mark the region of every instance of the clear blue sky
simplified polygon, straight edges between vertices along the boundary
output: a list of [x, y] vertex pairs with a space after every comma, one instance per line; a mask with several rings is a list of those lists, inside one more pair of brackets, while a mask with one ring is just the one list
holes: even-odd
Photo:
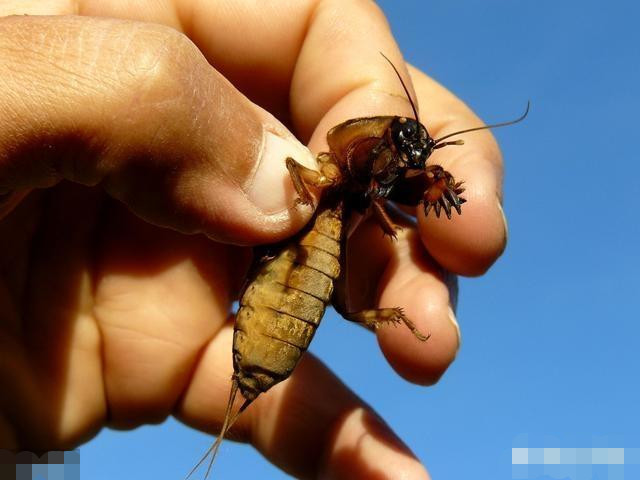
[[[464, 341], [456, 362], [438, 385], [431, 388], [416, 387], [399, 379], [384, 361], [372, 336], [328, 314], [311, 349], [383, 415], [429, 468], [435, 479], [487, 479], [512, 478], [511, 447], [640, 447], [640, 389], [637, 376], [640, 369], [640, 290], [638, 280], [640, 261], [640, 159], [637, 152], [640, 79], [640, 6], [635, 2], [478, 0], [400, 1], [382, 1], [406, 58], [458, 94], [488, 123], [519, 115], [527, 99], [532, 101], [531, 113], [524, 124], [496, 131], [506, 160], [505, 209], [510, 221], [509, 247], [490, 273], [479, 279], [462, 279], [458, 314]], [[213, 439], [170, 420], [164, 424], [128, 432], [105, 431], [81, 449], [82, 478], [94, 480], [120, 478], [180, 479]], [[217, 478], [287, 478], [250, 448], [226, 441], [216, 464]], [[626, 466], [625, 478], [640, 478], [640, 466]], [[594, 478], [614, 480], [614, 475], [594, 468]], [[359, 360], [354, 363], [351, 349], [356, 350]]]

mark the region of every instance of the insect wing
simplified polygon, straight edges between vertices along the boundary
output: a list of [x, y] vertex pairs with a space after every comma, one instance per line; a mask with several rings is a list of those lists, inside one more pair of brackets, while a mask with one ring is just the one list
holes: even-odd
[[357, 140], [363, 140], [369, 138], [382, 138], [396, 116], [380, 116], [378, 117], [368, 117], [349, 120], [338, 125], [330, 130], [327, 135], [327, 139], [331, 152], [337, 156], [338, 160], [342, 163], [345, 161], [348, 149], [353, 142]]

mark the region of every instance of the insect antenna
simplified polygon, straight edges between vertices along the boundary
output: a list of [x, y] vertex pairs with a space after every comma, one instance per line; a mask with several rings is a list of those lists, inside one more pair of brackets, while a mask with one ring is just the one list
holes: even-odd
[[464, 144], [464, 140], [460, 140], [442, 143], [442, 141], [453, 136], [461, 134], [480, 130], [497, 128], [512, 125], [517, 123], [525, 119], [528, 114], [530, 107], [530, 101], [528, 100], [527, 105], [525, 112], [521, 116], [514, 120], [490, 125], [472, 128], [459, 131], [448, 134], [435, 140], [434, 149], [441, 148], [448, 145], [460, 145]]
[[418, 113], [416, 107], [408, 90], [399, 72], [395, 66], [388, 57], [381, 52], [379, 52], [392, 67], [401, 83], [404, 90], [406, 94], [412, 108], [415, 118], [415, 120], [419, 122], [419, 118]]
[[230, 394], [225, 413], [224, 421], [220, 432], [217, 438], [213, 444], [205, 453], [196, 465], [191, 470], [184, 480], [188, 480], [193, 474], [203, 463], [210, 454], [211, 456], [204, 478], [206, 480], [209, 475], [216, 456], [223, 439], [228, 431], [233, 425], [241, 414], [252, 402], [252, 400], [246, 400], [232, 418], [231, 415], [231, 411], [238, 389], [238, 382], [234, 375], [232, 382]]

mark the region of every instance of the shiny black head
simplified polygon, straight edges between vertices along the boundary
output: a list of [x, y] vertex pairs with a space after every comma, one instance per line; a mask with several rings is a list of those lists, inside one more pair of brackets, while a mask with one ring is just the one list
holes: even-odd
[[431, 138], [423, 125], [414, 119], [399, 117], [394, 120], [390, 126], [392, 141], [400, 156], [400, 160], [404, 163], [406, 168], [413, 169], [424, 169], [426, 161], [431, 154], [435, 145], [435, 141]]
[[426, 161], [436, 146], [436, 142], [429, 135], [426, 129], [420, 122], [416, 106], [399, 72], [393, 63], [381, 52], [381, 54], [392, 67], [401, 83], [414, 114], [414, 118], [399, 117], [395, 118], [390, 126], [392, 141], [400, 156], [398, 166], [405, 169], [424, 170]]
[[410, 169], [424, 169], [426, 161], [434, 150], [451, 145], [464, 145], [464, 140], [444, 141], [444, 140], [457, 135], [470, 132], [512, 125], [521, 121], [526, 117], [529, 111], [530, 104], [528, 101], [525, 112], [515, 120], [489, 125], [481, 126], [453, 132], [437, 139], [431, 138], [426, 129], [420, 122], [416, 106], [399, 72], [390, 59], [380, 52], [394, 70], [404, 90], [413, 111], [415, 119], [400, 117], [395, 118], [390, 126], [392, 141], [400, 156], [398, 167]]

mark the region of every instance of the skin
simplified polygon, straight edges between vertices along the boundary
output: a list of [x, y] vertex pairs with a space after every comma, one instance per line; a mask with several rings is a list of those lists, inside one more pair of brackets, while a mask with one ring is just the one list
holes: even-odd
[[[313, 210], [294, 206], [294, 195], [284, 165], [259, 161], [266, 130], [298, 152], [297, 160], [309, 163], [312, 155], [294, 142], [291, 131], [315, 153], [326, 149], [326, 130], [347, 119], [360, 116], [412, 114], [396, 76], [377, 52], [383, 51], [401, 71], [422, 108], [422, 119], [434, 137], [482, 123], [459, 99], [418, 70], [405, 66], [382, 12], [370, 1], [325, 0], [280, 2], [182, 1], [50, 1], [2, 2], [0, 14], [53, 15], [45, 18], [26, 16], [0, 19], [0, 180], [0, 239], [0, 384], [9, 386], [0, 398], [0, 448], [46, 450], [71, 448], [91, 438], [103, 425], [126, 428], [174, 415], [193, 427], [217, 434], [223, 417], [232, 369], [230, 304], [237, 294], [251, 253], [245, 245], [278, 241], [296, 232], [309, 218]], [[432, 333], [427, 349], [402, 327], [378, 330], [379, 347], [394, 369], [408, 381], [425, 385], [435, 383], [455, 357], [459, 342], [450, 293], [456, 274], [481, 275], [494, 263], [506, 245], [506, 228], [501, 206], [502, 156], [488, 131], [465, 136], [466, 145], [440, 150], [431, 157], [466, 183], [464, 214], [450, 221], [417, 215], [417, 229], [408, 224], [395, 243], [383, 238], [378, 227], [366, 221], [350, 239], [350, 248], [372, 252], [368, 257], [351, 255], [349, 262], [352, 307], [401, 305], [419, 329]], [[370, 408], [309, 353], [291, 377], [255, 402], [241, 417], [231, 437], [250, 442], [283, 471], [302, 478], [399, 478], [429, 478], [425, 468]]]

